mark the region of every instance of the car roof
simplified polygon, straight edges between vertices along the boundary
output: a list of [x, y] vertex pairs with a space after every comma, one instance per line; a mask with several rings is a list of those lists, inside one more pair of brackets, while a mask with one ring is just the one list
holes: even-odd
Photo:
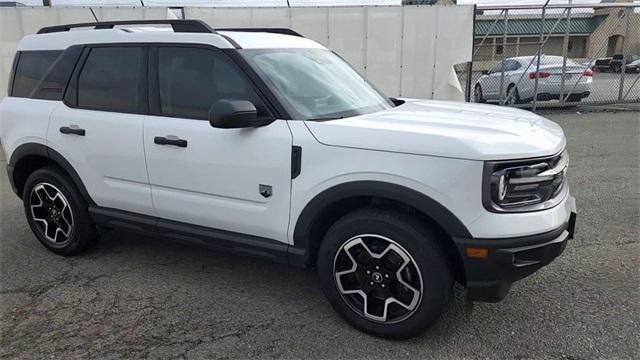
[[[508, 58], [508, 60], [527, 61], [529, 61], [534, 58], [537, 58], [537, 55], [527, 55], [529, 56], [524, 56], [514, 57]], [[562, 56], [550, 55], [546, 55], [544, 54], [540, 57], [543, 58], [555, 58], [562, 59]]]
[[314, 48], [325, 49], [325, 47], [315, 41], [299, 36], [266, 32], [256, 32], [234, 31], [218, 30], [217, 33], [231, 39], [243, 49], [256, 49], [279, 48]]
[[86, 30], [69, 29], [42, 33], [25, 36], [19, 44], [17, 50], [21, 51], [34, 50], [62, 50], [73, 45], [111, 43], [183, 43], [211, 45], [223, 49], [231, 49], [235, 48], [250, 49], [285, 48], [314, 48], [325, 49], [322, 45], [312, 40], [299, 36], [282, 33], [270, 32], [268, 28], [263, 31], [253, 29], [245, 31], [232, 29], [228, 30], [221, 29], [209, 32], [175, 32], [169, 27], [146, 26], [126, 26], [103, 29], [99, 28]]

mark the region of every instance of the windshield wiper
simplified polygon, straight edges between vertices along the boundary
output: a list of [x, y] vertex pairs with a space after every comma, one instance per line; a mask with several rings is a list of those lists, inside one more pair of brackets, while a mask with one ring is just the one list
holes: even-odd
[[340, 116], [338, 117], [325, 117], [313, 118], [307, 120], [309, 121], [325, 121], [341, 119], [345, 118], [345, 116]]

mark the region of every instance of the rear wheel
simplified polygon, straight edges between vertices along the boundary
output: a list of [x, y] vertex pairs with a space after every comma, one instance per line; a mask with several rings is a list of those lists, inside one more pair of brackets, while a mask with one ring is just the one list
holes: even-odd
[[413, 218], [393, 210], [369, 208], [353, 211], [334, 224], [323, 239], [318, 256], [318, 271], [324, 292], [332, 305], [341, 316], [354, 326], [368, 333], [385, 338], [403, 339], [415, 336], [423, 332], [435, 323], [449, 299], [453, 282], [452, 277], [444, 256], [437, 245], [435, 234]]
[[513, 105], [520, 104], [521, 100], [517, 88], [514, 84], [511, 84], [507, 89], [507, 93], [505, 101], [505, 103], [509, 105]]
[[76, 254], [92, 246], [96, 241], [97, 237], [95, 226], [89, 217], [87, 205], [82, 196], [65, 174], [56, 167], [45, 167], [35, 171], [27, 178], [23, 193], [23, 201], [25, 213], [30, 227], [40, 242], [52, 252], [63, 255], [71, 255]]

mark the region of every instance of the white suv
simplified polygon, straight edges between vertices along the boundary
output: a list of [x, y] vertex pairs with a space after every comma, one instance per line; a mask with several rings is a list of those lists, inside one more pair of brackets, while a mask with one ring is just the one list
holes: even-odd
[[[7, 96], [0, 104], [0, 138], [8, 159], [8, 175], [15, 193], [22, 198], [29, 225], [40, 242], [56, 254], [73, 255], [95, 244], [99, 228], [119, 228], [316, 269], [329, 301], [346, 320], [366, 332], [387, 338], [407, 338], [421, 333], [436, 321], [451, 294], [454, 280], [466, 286], [471, 300], [495, 302], [503, 298], [513, 282], [536, 271], [561, 253], [574, 231], [575, 205], [566, 180], [568, 158], [564, 134], [558, 125], [530, 112], [487, 105], [386, 98], [338, 56], [317, 43], [286, 29], [213, 29], [198, 20], [173, 20], [76, 24], [44, 28], [20, 41]], [[159, 24], [172, 25], [159, 31]]]

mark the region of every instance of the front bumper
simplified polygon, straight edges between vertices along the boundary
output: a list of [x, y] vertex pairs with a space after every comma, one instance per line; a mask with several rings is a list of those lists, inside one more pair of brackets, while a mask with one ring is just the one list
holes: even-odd
[[[467, 291], [467, 295], [470, 300], [488, 302], [497, 302], [502, 300], [508, 292], [512, 283], [530, 275], [551, 262], [564, 251], [568, 240], [573, 238], [576, 219], [575, 204], [568, 220], [561, 226], [555, 229], [544, 233], [522, 237], [493, 239], [459, 238], [454, 239], [464, 263]], [[477, 249], [487, 249], [485, 258], [471, 257], [468, 252], [468, 248]]]

